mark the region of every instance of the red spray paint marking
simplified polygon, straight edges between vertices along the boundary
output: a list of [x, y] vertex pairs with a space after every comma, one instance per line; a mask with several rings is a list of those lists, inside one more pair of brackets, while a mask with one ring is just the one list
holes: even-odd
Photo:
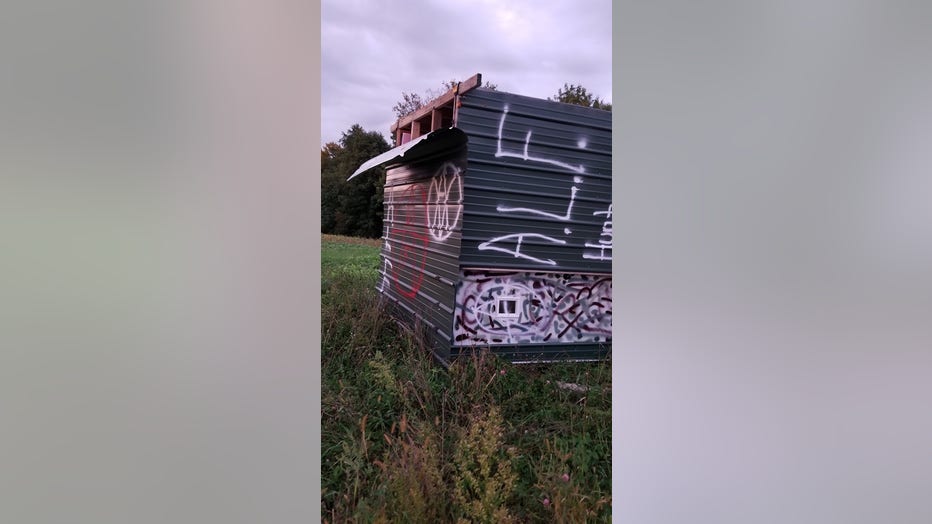
[[[392, 276], [395, 282], [395, 288], [401, 296], [412, 299], [417, 295], [423, 283], [427, 252], [426, 248], [429, 242], [427, 234], [427, 217], [426, 213], [427, 195], [422, 185], [411, 185], [401, 193], [402, 203], [396, 207], [395, 212], [396, 216], [404, 217], [403, 226], [395, 229], [396, 237], [402, 242], [396, 243], [398, 261], [415, 266], [414, 273], [409, 285], [405, 284], [400, 277], [399, 270], [403, 267], [408, 267], [403, 264], [392, 264]], [[425, 207], [424, 224], [417, 224], [412, 207], [417, 201]]]

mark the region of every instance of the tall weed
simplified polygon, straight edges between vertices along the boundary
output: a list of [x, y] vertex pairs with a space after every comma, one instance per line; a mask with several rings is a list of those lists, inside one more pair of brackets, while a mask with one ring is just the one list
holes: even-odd
[[[322, 256], [321, 364], [322, 442], [322, 519], [328, 522], [599, 522], [610, 521], [611, 366], [607, 363], [513, 366], [484, 349], [463, 356], [446, 369], [434, 363], [417, 327], [402, 329], [387, 312], [375, 290], [378, 282], [378, 248], [334, 240], [323, 245]], [[586, 387], [578, 392], [558, 388], [556, 382], [569, 382]]]
[[516, 452], [514, 447], [504, 448], [504, 422], [497, 407], [493, 406], [486, 413], [476, 409], [471, 417], [471, 422], [456, 448], [454, 457], [455, 475], [454, 499], [459, 511], [458, 522], [481, 523], [485, 524], [513, 522], [514, 518], [505, 505], [513, 492], [517, 478], [511, 467], [511, 461]]
[[392, 427], [390, 433], [383, 435], [387, 445], [384, 461], [376, 461], [376, 465], [381, 469], [386, 496], [385, 501], [385, 514], [393, 522], [443, 522], [446, 512], [448, 499], [443, 477], [441, 453], [437, 438], [429, 428], [418, 430], [408, 424], [406, 419], [403, 415], [400, 423]]

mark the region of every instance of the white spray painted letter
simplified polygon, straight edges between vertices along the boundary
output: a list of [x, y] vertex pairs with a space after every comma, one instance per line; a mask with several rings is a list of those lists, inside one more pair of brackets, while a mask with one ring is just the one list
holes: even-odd
[[[535, 214], [551, 218], [562, 221], [569, 221], [572, 213], [572, 209], [578, 189], [575, 185], [571, 187], [569, 204], [564, 215], [559, 215], [535, 209], [515, 207], [514, 208], [498, 205], [496, 209], [500, 212], [521, 212]], [[574, 179], [574, 184], [581, 184], [583, 179], [577, 175]]]
[[528, 151], [532, 131], [528, 130], [525, 138], [523, 152], [519, 153], [507, 151], [504, 151], [502, 147], [502, 134], [505, 121], [509, 107], [506, 105], [503, 110], [498, 130], [497, 147], [495, 157], [509, 157], [522, 159], [528, 161], [532, 161], [546, 163], [560, 167], [579, 173], [584, 173], [584, 166], [580, 165], [572, 165], [556, 160], [543, 157], [531, 156]]
[[[550, 242], [558, 244], [566, 244], [566, 241], [535, 233], [517, 233], [494, 238], [479, 245], [477, 249], [481, 251], [490, 250], [498, 251], [514, 255], [515, 258], [522, 258], [549, 265], [556, 265], [556, 261], [549, 259], [541, 259], [527, 255], [521, 252], [521, 245], [524, 239], [529, 237], [545, 239]], [[511, 249], [494, 246], [493, 244], [513, 239], [516, 240], [515, 248]]]
[[587, 252], [583, 252], [583, 258], [602, 261], [612, 261], [612, 253], [611, 253], [613, 241], [612, 220], [612, 207], [611, 203], [606, 211], [599, 211], [592, 213], [597, 216], [601, 215], [606, 217], [602, 229], [602, 233], [597, 243], [585, 243], [585, 247], [598, 249], [599, 253]]

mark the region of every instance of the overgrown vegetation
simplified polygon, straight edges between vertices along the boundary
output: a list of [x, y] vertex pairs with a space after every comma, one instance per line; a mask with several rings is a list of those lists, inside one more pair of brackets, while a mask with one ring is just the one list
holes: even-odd
[[[611, 464], [611, 363], [513, 366], [484, 351], [457, 361], [447, 370], [433, 363], [421, 339], [399, 327], [381, 309], [377, 291], [379, 241], [325, 235], [322, 246], [322, 519], [327, 522], [606, 522], [610, 520]], [[558, 387], [557, 383], [576, 383], [581, 391]]]

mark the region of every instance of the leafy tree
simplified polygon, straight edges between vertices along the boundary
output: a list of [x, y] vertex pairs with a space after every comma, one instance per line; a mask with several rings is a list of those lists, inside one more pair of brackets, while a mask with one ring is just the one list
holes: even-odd
[[424, 103], [420, 95], [416, 93], [402, 92], [402, 99], [392, 108], [397, 118], [401, 118], [423, 107]]
[[581, 85], [569, 84], [564, 84], [563, 88], [559, 89], [555, 97], [547, 99], [561, 102], [611, 111], [612, 107], [611, 104], [605, 102], [591, 93]]
[[329, 143], [322, 148], [321, 181], [322, 232], [327, 233], [374, 238], [381, 236], [382, 230], [384, 171], [380, 167], [378, 172], [365, 174], [348, 181], [349, 176], [364, 162], [390, 149], [389, 144], [379, 132], [368, 132], [356, 124], [342, 134], [339, 144]]
[[342, 148], [338, 143], [330, 142], [321, 148], [321, 231], [325, 233], [333, 233], [335, 229], [335, 207], [333, 203], [337, 201], [341, 185], [337, 168], [337, 158], [342, 152]]
[[321, 159], [322, 165], [327, 162], [335, 158], [340, 151], [342, 149], [340, 145], [334, 142], [329, 142], [322, 147], [321, 154]]

